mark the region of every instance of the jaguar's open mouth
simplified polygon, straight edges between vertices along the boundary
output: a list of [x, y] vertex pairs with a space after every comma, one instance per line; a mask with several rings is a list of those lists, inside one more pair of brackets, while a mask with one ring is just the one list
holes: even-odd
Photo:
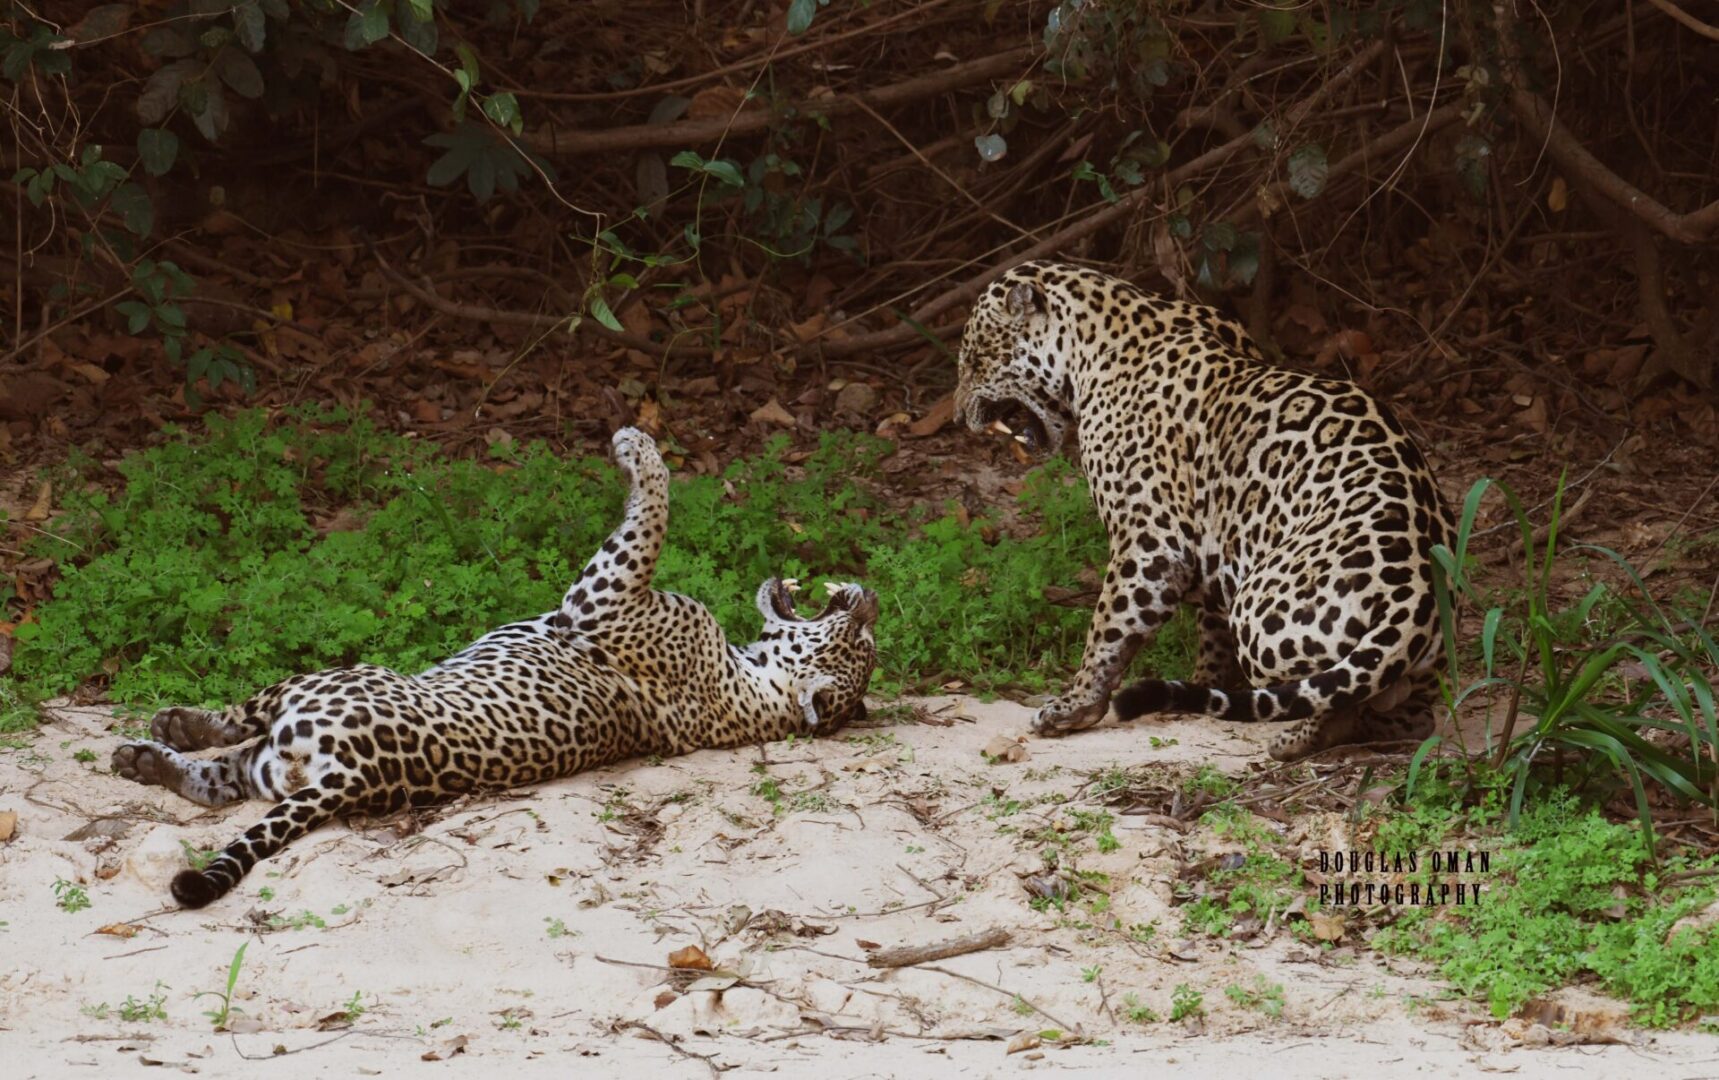
[[1050, 430], [1039, 414], [1030, 406], [1016, 397], [983, 401], [978, 410], [978, 429], [1012, 438], [1033, 455], [1038, 456], [1048, 453], [1055, 448]]

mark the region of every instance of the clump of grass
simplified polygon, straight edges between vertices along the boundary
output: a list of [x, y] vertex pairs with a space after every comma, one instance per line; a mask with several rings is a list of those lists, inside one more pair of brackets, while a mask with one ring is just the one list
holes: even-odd
[[[1596, 545], [1559, 543], [1563, 482], [1555, 492], [1543, 540], [1539, 538], [1522, 503], [1507, 485], [1483, 478], [1465, 498], [1453, 549], [1435, 547], [1435, 583], [1445, 651], [1447, 692], [1452, 711], [1479, 693], [1488, 701], [1486, 760], [1509, 785], [1507, 820], [1515, 824], [1530, 793], [1551, 793], [1566, 786], [1603, 791], [1622, 783], [1632, 792], [1644, 834], [1651, 838], [1653, 824], [1646, 784], [1657, 783], [1673, 796], [1719, 809], [1719, 714], [1709, 673], [1719, 666], [1719, 644], [1701, 621], [1657, 603], [1633, 566], [1614, 551]], [[1494, 487], [1507, 504], [1525, 550], [1523, 579], [1497, 591], [1483, 587], [1470, 576], [1467, 552], [1482, 499]], [[1563, 556], [1592, 557], [1613, 566], [1628, 585], [1622, 590], [1598, 581], [1573, 604], [1561, 601], [1553, 587], [1555, 565]], [[1479, 679], [1464, 683], [1457, 644], [1455, 605], [1461, 599], [1483, 610]], [[1411, 794], [1424, 758], [1441, 741], [1434, 735], [1416, 753], [1407, 776]], [[1656, 730], [1687, 739], [1681, 750], [1645, 737]]]

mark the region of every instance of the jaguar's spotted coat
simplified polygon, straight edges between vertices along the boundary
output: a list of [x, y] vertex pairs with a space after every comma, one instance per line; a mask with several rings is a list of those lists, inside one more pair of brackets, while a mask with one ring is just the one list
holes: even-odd
[[[1091, 269], [1033, 261], [1008, 271], [981, 296], [967, 324], [960, 353], [956, 411], [976, 431], [1004, 422], [1036, 449], [1055, 450], [1074, 427], [1092, 496], [1109, 534], [1111, 557], [1078, 673], [1066, 693], [1038, 710], [1034, 730], [1051, 735], [1094, 725], [1107, 713], [1126, 720], [1151, 712], [1194, 712], [1235, 720], [1286, 722], [1270, 743], [1271, 756], [1287, 760], [1355, 739], [1418, 738], [1432, 731], [1437, 624], [1431, 550], [1449, 533], [1450, 521], [1422, 455], [1389, 411], [1353, 384], [1268, 366], [1240, 325], [1208, 307], [1161, 298]], [[1197, 669], [1188, 682], [1146, 680], [1111, 696], [1134, 654], [1183, 601], [1202, 608]]]
[[[531, 784], [634, 755], [673, 754], [833, 730], [865, 713], [863, 698], [875, 661], [876, 595], [852, 584], [837, 588], [825, 612], [812, 620], [798, 616], [786, 584], [767, 580], [756, 595], [765, 623], [759, 642], [742, 649], [729, 644], [711, 614], [691, 598], [652, 590], [650, 583], [668, 523], [667, 471], [652, 439], [637, 429], [624, 429], [613, 437], [614, 457], [632, 484], [623, 521], [587, 565], [556, 611], [492, 631], [450, 659], [413, 678], [368, 664], [292, 677], [223, 712], [170, 707], [153, 718], [153, 741], [125, 743], [112, 756], [116, 773], [144, 784], [160, 784], [195, 802], [214, 807], [254, 797], [280, 802], [201, 870], [184, 870], [172, 882], [173, 896], [186, 907], [201, 907], [224, 895], [258, 862], [336, 816], [385, 813], [481, 789]], [[213, 747], [239, 747], [212, 759], [192, 759], [183, 753]]]

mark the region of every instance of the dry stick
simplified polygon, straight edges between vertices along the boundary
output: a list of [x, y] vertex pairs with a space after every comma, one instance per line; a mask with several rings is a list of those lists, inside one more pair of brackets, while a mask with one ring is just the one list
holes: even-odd
[[[726, 116], [661, 124], [563, 132], [551, 128], [528, 133], [519, 140], [535, 152], [548, 156], [569, 156], [644, 149], [666, 149], [708, 144], [729, 136], [747, 135], [765, 130], [778, 120], [774, 110], [756, 109], [731, 118]], [[1035, 47], [1024, 47], [954, 65], [944, 70], [873, 89], [827, 99], [799, 102], [795, 108], [798, 113], [814, 112], [831, 117], [858, 111], [865, 105], [880, 108], [909, 103], [1015, 71], [1037, 54]]]
[[930, 0], [925, 3], [872, 23], [829, 36], [821, 37], [772, 53], [768, 48], [761, 53], [706, 72], [662, 83], [607, 92], [571, 92], [539, 91], [516, 87], [515, 92], [519, 98], [565, 101], [600, 102], [648, 95], [661, 94], [715, 80], [723, 76], [785, 60], [809, 51], [820, 50], [853, 38], [873, 34], [895, 23], [922, 15], [949, 0]]
[[875, 968], [894, 968], [907, 967], [1004, 946], [1010, 941], [1010, 934], [1000, 926], [979, 932], [925, 945], [901, 946], [878, 950], [869, 957], [868, 964]]
[[[912, 323], [905, 322], [889, 329], [826, 344], [823, 354], [834, 357], [899, 345], [919, 338], [913, 323], [923, 324], [944, 311], [977, 298], [980, 292], [1014, 265], [1054, 253], [1116, 221], [1127, 217], [1148, 201], [1154, 186], [1144, 186], [1026, 249], [1007, 257], [1003, 262], [932, 299], [911, 312]], [[1362, 50], [1348, 64], [1287, 113], [1284, 129], [1295, 127], [1334, 94], [1368, 68], [1386, 48], [1382, 39]], [[1171, 190], [1185, 180], [1222, 163], [1253, 142], [1251, 133], [1231, 140], [1199, 156], [1163, 176], [1161, 186]], [[1418, 120], [1413, 129], [1421, 129]]]
[[1690, 15], [1670, 0], [1648, 0], [1652, 5], [1693, 31], [1712, 40], [1719, 41], [1719, 28], [1704, 22]]
[[1064, 1032], [1077, 1032], [1081, 1029], [1077, 1026], [1071, 1026], [1055, 1017], [1022, 995], [965, 974], [937, 966], [925, 966], [918, 970], [934, 972], [961, 979], [1020, 1001], [1035, 1012], [1049, 1020]]
[[702, 346], [657, 342], [631, 333], [613, 331], [589, 319], [580, 319], [575, 323], [575, 316], [551, 316], [530, 312], [506, 310], [485, 306], [465, 304], [443, 298], [393, 269], [373, 247], [378, 266], [386, 276], [409, 294], [432, 309], [453, 317], [522, 326], [543, 330], [565, 329], [590, 332], [621, 345], [659, 355], [708, 355], [711, 350]]

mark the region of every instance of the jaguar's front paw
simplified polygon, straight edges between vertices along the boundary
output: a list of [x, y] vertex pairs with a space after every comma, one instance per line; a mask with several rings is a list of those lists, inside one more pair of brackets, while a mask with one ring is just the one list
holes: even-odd
[[1105, 716], [1107, 704], [1105, 700], [1092, 701], [1058, 698], [1046, 703], [1035, 715], [1031, 725], [1034, 733], [1043, 736], [1057, 736], [1089, 728], [1098, 724]]

